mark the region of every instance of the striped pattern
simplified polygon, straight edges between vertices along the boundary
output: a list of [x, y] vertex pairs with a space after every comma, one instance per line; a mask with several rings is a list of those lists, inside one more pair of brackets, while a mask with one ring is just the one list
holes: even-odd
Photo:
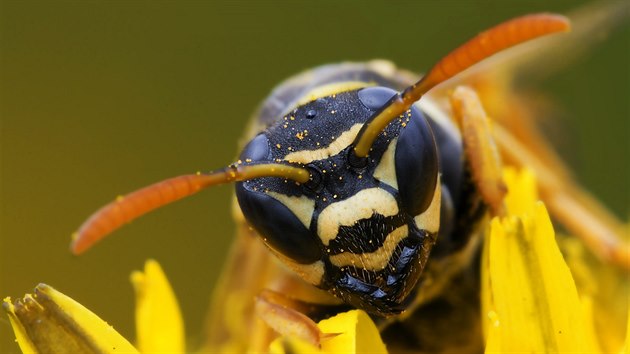
[[332, 264], [338, 267], [350, 266], [370, 271], [379, 271], [384, 269], [390, 261], [399, 242], [408, 236], [408, 225], [403, 225], [386, 236], [384, 243], [373, 252], [354, 253], [346, 252], [330, 256], [329, 258]]
[[317, 223], [318, 227], [318, 234], [324, 245], [329, 245], [330, 241], [337, 237], [340, 226], [352, 226], [360, 220], [370, 218], [374, 214], [379, 214], [385, 216], [392, 216], [399, 213], [398, 205], [394, 197], [382, 188], [373, 188], [360, 191], [353, 196], [345, 200], [331, 204], [319, 214]]

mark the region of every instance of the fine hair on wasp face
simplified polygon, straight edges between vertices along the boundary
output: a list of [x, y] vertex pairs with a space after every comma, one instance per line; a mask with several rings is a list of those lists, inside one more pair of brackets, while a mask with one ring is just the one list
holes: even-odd
[[[437, 85], [478, 62], [500, 51], [523, 42], [548, 34], [569, 30], [569, 21], [564, 17], [551, 14], [534, 14], [507, 21], [480, 34], [453, 51], [442, 59], [420, 80], [394, 96], [370, 117], [357, 133], [348, 150], [347, 164], [360, 168], [367, 163], [367, 156], [376, 138], [390, 122], [407, 110], [427, 92]], [[162, 206], [191, 195], [211, 186], [236, 181], [243, 181], [263, 177], [276, 177], [294, 181], [298, 183], [315, 185], [317, 175], [303, 166], [285, 161], [268, 161], [254, 164], [241, 161], [225, 168], [208, 173], [184, 175], [165, 180], [118, 198], [89, 217], [73, 236], [71, 251], [76, 254], [82, 253], [107, 235], [131, 220]]]

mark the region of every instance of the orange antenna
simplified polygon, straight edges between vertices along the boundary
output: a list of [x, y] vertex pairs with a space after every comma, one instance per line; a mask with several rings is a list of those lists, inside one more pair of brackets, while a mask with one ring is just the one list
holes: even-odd
[[565, 16], [550, 14], [532, 14], [510, 20], [481, 33], [456, 49], [442, 59], [420, 80], [400, 93], [391, 98], [378, 112], [374, 114], [362, 128], [353, 142], [354, 150], [354, 156], [361, 159], [367, 157], [373, 143], [376, 138], [390, 122], [407, 110], [426, 93], [434, 87], [475, 64], [503, 50], [518, 44], [549, 34], [570, 30], [570, 22]]
[[123, 225], [153, 210], [194, 194], [208, 187], [235, 181], [242, 181], [262, 177], [278, 177], [293, 180], [299, 183], [306, 183], [311, 178], [308, 169], [279, 163], [246, 165], [235, 164], [218, 171], [214, 171], [207, 174], [196, 174], [184, 175], [168, 179], [151, 185], [124, 196], [119, 197], [114, 201], [104, 206], [87, 219], [73, 236], [71, 251], [75, 254], [82, 253], [109, 234]]

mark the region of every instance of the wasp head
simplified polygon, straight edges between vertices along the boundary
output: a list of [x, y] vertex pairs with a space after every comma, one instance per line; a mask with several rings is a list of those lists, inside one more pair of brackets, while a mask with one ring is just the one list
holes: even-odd
[[386, 315], [402, 311], [420, 277], [439, 228], [440, 189], [436, 147], [431, 129], [420, 111], [415, 108], [409, 109], [388, 125], [374, 141], [369, 156], [358, 164], [353, 161], [352, 143], [367, 120], [397, 92], [381, 87], [373, 87], [339, 93], [318, 98], [295, 109], [251, 141], [241, 154], [241, 160], [248, 162], [288, 162], [306, 167], [312, 173], [309, 183], [299, 184], [289, 180], [267, 177], [237, 183], [237, 198], [244, 215], [275, 254], [310, 283], [327, 290], [347, 303], [370, 312]]

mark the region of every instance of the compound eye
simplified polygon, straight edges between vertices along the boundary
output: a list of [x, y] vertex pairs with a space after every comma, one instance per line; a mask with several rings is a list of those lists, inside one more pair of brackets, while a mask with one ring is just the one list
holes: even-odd
[[261, 179], [254, 180], [237, 183], [236, 190], [237, 199], [245, 217], [263, 239], [266, 244], [274, 250], [300, 264], [309, 264], [321, 259], [321, 245], [318, 239], [306, 226], [304, 218], [300, 218], [280, 200], [289, 202], [306, 203], [308, 201], [291, 199], [296, 197], [283, 197], [277, 192], [273, 197], [263, 191], [265, 186], [261, 184]]
[[395, 155], [396, 175], [401, 199], [403, 206], [410, 215], [415, 216], [425, 211], [431, 203], [436, 187], [439, 168], [435, 139], [429, 124], [421, 112], [412, 106], [410, 120], [400, 134], [396, 146]]
[[[321, 258], [321, 246], [319, 241], [309, 230], [311, 214], [307, 213], [311, 202], [305, 197], [290, 197], [279, 190], [287, 187], [276, 178], [270, 177], [263, 177], [236, 183], [236, 194], [239, 205], [245, 217], [260, 235], [269, 247], [298, 263], [304, 264], [313, 263]], [[247, 162], [269, 161], [272, 157], [268, 139], [264, 134], [260, 134], [247, 144], [240, 155], [240, 159]], [[318, 181], [308, 181], [316, 186]], [[302, 215], [298, 217], [294, 211]], [[291, 195], [290, 190], [285, 191]]]

